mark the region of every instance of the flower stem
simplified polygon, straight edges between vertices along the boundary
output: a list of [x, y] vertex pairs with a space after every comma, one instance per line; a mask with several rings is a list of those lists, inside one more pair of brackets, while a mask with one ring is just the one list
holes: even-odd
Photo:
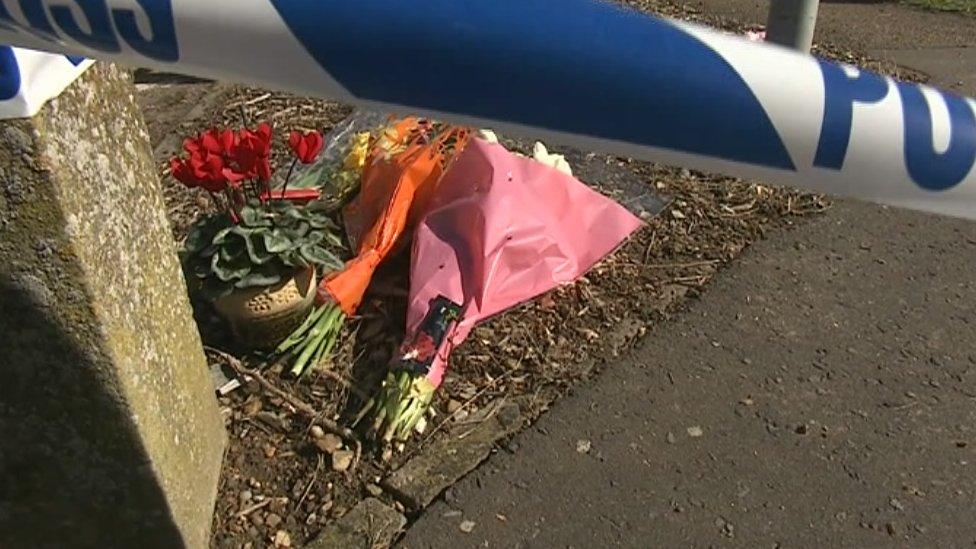
[[[285, 200], [285, 193], [287, 189], [289, 183], [294, 170], [299, 160], [298, 158], [294, 158], [292, 163], [287, 173], [283, 187], [281, 193], [281, 200]], [[269, 194], [270, 196], [270, 189]]]
[[228, 204], [228, 211], [234, 224], [238, 224], [240, 222], [240, 218], [239, 213], [237, 209], [235, 198], [233, 195], [233, 191], [229, 187], [225, 189], [226, 197]]

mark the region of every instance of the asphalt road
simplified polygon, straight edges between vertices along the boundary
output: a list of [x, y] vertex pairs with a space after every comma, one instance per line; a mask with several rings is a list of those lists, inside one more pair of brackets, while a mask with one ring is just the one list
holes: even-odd
[[976, 224], [844, 201], [824, 217], [778, 233], [750, 249], [686, 311], [651, 334], [632, 352], [566, 399], [427, 510], [402, 541], [402, 547], [659, 547], [712, 546], [779, 547], [973, 546], [976, 542], [976, 259]]

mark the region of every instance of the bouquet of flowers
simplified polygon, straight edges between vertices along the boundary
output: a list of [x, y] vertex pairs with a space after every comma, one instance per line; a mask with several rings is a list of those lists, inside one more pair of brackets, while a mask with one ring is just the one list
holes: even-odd
[[343, 211], [348, 238], [359, 253], [343, 267], [325, 278], [319, 287], [319, 308], [311, 314], [314, 319], [300, 327], [279, 347], [278, 352], [287, 360], [292, 360], [291, 373], [301, 375], [311, 363], [306, 360], [308, 346], [323, 345], [319, 341], [334, 341], [348, 316], [355, 313], [378, 265], [402, 243], [404, 235], [409, 235], [418, 215], [440, 181], [451, 161], [468, 140], [468, 129], [440, 125], [412, 117], [394, 121], [371, 134], [366, 156], [362, 157], [362, 138], [356, 136], [342, 166], [355, 167], [363, 164], [358, 196]]
[[371, 429], [385, 441], [404, 440], [421, 423], [445, 374], [449, 353], [465, 339], [475, 324], [564, 284], [572, 283], [613, 250], [641, 225], [641, 221], [621, 206], [556, 168], [513, 154], [500, 145], [476, 139], [470, 143], [451, 168], [429, 203], [413, 236], [407, 335], [379, 392], [361, 412], [357, 422], [372, 414]]

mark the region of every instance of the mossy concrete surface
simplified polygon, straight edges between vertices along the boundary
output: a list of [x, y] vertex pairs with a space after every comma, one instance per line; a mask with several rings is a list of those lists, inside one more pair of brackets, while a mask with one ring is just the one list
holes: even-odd
[[32, 119], [0, 122], [0, 547], [207, 547], [225, 437], [171, 238], [147, 136], [128, 73], [112, 65], [99, 63]]

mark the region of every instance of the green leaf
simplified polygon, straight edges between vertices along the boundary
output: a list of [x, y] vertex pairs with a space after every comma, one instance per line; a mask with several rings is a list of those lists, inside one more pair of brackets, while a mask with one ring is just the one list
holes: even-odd
[[203, 225], [196, 225], [191, 230], [188, 235], [184, 244], [184, 247], [187, 252], [196, 253], [204, 249], [210, 244], [209, 233]]
[[190, 268], [196, 278], [204, 279], [208, 278], [212, 273], [210, 266], [210, 263], [203, 259], [197, 258], [191, 264]]
[[295, 245], [291, 239], [281, 230], [276, 229], [274, 230], [263, 234], [263, 241], [268, 252], [275, 254], [286, 251], [295, 247]]
[[326, 241], [331, 245], [335, 247], [342, 248], [343, 244], [341, 237], [337, 234], [329, 231], [326, 235]]
[[280, 255], [279, 258], [284, 265], [291, 267], [305, 267], [309, 266], [309, 262], [303, 257], [298, 249]]
[[313, 216], [308, 218], [308, 222], [311, 227], [315, 229], [333, 229], [335, 228], [331, 220], [324, 216]]
[[300, 240], [300, 245], [308, 245], [306, 244], [315, 245], [322, 243], [327, 237], [327, 233], [320, 231], [312, 231]]
[[221, 260], [229, 262], [243, 258], [247, 254], [245, 243], [238, 237], [232, 241], [224, 243], [221, 247], [219, 253]]
[[225, 215], [212, 215], [200, 219], [193, 225], [184, 245], [184, 249], [192, 253], [198, 252], [204, 249], [213, 242], [214, 235], [218, 233], [223, 229], [227, 227], [230, 222]]
[[219, 255], [214, 255], [211, 265], [211, 269], [216, 276], [221, 280], [226, 282], [230, 282], [242, 279], [251, 272], [251, 266], [247, 261], [229, 262], [223, 262]]
[[295, 207], [290, 203], [286, 201], [280, 201], [286, 203], [290, 206], [282, 211], [288, 217], [299, 220], [304, 220], [306, 216], [302, 211]]
[[247, 249], [247, 253], [252, 262], [259, 265], [262, 265], [268, 262], [274, 257], [265, 247], [263, 240], [259, 240], [251, 237], [252, 235], [245, 236], [245, 244]]
[[248, 227], [270, 227], [273, 223], [264, 212], [260, 208], [249, 205], [242, 208], [240, 212], [241, 222]]
[[312, 264], [324, 267], [330, 270], [342, 269], [343, 264], [335, 255], [323, 247], [314, 245], [304, 245], [300, 248], [302, 256]]
[[227, 227], [217, 232], [212, 239], [212, 244], [219, 245], [224, 243], [226, 239], [227, 235], [231, 234], [237, 226], [233, 226], [231, 227]]
[[213, 256], [217, 253], [220, 248], [216, 245], [212, 244], [201, 251], [199, 255], [206, 258]]
[[273, 285], [278, 283], [282, 280], [282, 276], [276, 273], [255, 271], [250, 273], [239, 281], [235, 283], [234, 287], [241, 289], [256, 287], [261, 287]]
[[304, 235], [294, 228], [284, 228], [280, 231], [290, 240], [294, 242], [301, 242]]

